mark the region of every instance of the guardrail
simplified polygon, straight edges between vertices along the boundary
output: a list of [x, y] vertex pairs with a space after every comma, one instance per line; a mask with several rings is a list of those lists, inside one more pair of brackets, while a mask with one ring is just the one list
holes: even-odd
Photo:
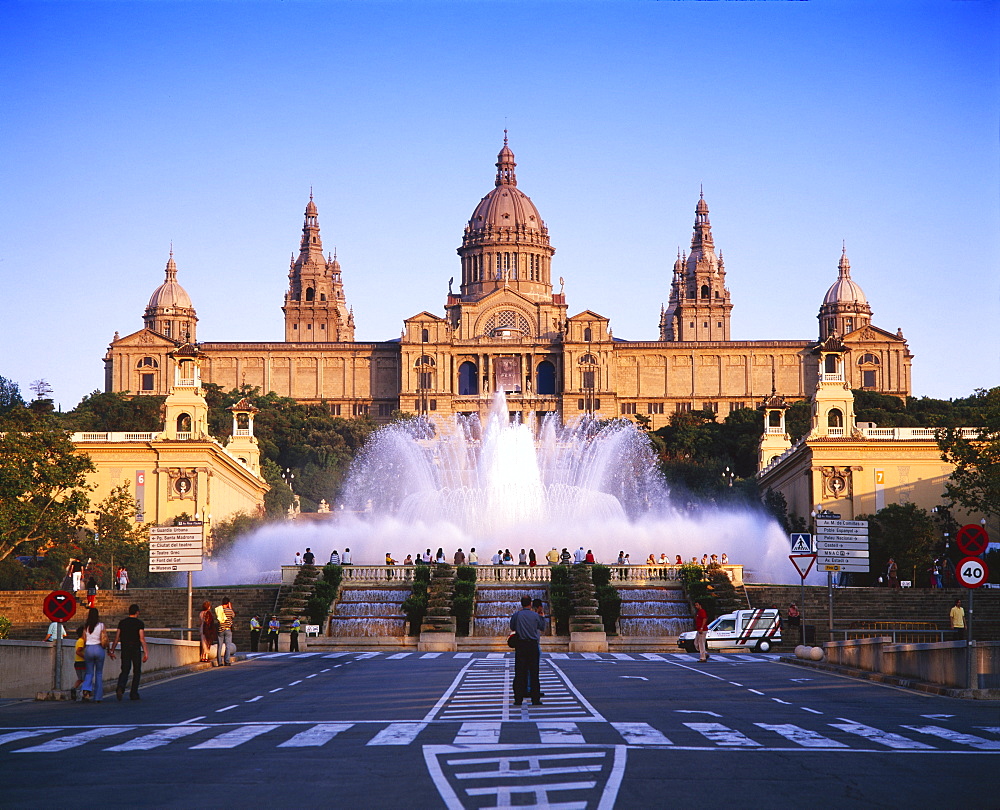
[[939, 642], [955, 640], [955, 633], [951, 630], [929, 629], [883, 629], [879, 630], [871, 629], [834, 629], [830, 632], [834, 639], [843, 641], [861, 639], [884, 638], [891, 638], [893, 644], [900, 643], [916, 643]]

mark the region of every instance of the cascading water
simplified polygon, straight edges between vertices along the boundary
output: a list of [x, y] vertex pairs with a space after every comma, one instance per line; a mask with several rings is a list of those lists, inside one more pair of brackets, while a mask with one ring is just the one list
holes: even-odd
[[585, 418], [563, 426], [555, 413], [525, 425], [510, 416], [504, 394], [497, 393], [485, 420], [476, 415], [431, 421], [421, 418], [393, 424], [376, 432], [353, 465], [331, 520], [269, 526], [240, 541], [226, 561], [198, 577], [199, 584], [254, 581], [261, 571], [276, 570], [309, 545], [321, 560], [333, 549], [351, 548], [355, 564], [380, 565], [388, 551], [399, 561], [408, 554], [443, 548], [449, 561], [456, 550], [476, 548], [481, 563], [488, 563], [496, 549], [534, 549], [541, 565], [549, 548], [592, 549], [598, 562], [613, 563], [622, 550], [637, 564], [651, 554], [690, 557], [726, 552], [732, 561], [743, 564], [757, 581], [791, 582], [794, 572], [787, 558], [789, 541], [776, 522], [759, 511], [737, 507], [721, 508], [707, 502], [674, 507], [647, 436], [626, 418], [603, 423]]
[[688, 604], [680, 587], [665, 588], [661, 587], [637, 587], [633, 588], [622, 588], [619, 592], [622, 601], [619, 623], [620, 634], [624, 636], [648, 636], [677, 635], [682, 632], [693, 629], [693, 623]]
[[478, 587], [476, 593], [474, 636], [495, 636], [508, 634], [511, 615], [521, 607], [520, 601], [523, 596], [542, 600], [545, 614], [550, 614], [546, 589], [528, 587], [524, 588]]
[[411, 595], [410, 589], [390, 588], [344, 588], [330, 618], [331, 636], [405, 636], [405, 615], [402, 609], [402, 602]]

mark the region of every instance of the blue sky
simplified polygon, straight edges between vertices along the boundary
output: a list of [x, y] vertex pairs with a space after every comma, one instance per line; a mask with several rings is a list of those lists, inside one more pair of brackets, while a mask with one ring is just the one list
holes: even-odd
[[819, 304], [836, 275], [842, 240], [879, 327], [903, 330], [914, 354], [913, 393], [948, 398], [1000, 384], [997, 325], [1000, 313], [998, 139], [999, 4], [995, 2], [462, 2], [0, 2], [0, 314], [7, 336], [0, 354], [0, 373], [22, 386], [44, 377], [65, 409], [104, 384], [102, 357], [113, 334], [136, 331], [150, 293], [160, 284], [172, 239], [181, 282], [194, 300], [200, 340], [280, 341], [288, 258], [297, 249], [304, 207], [313, 186], [326, 248], [337, 249], [360, 341], [396, 338], [406, 317], [425, 310], [442, 314], [449, 276], [460, 276], [456, 250], [471, 210], [491, 187], [505, 124], [518, 162], [518, 181], [545, 218], [556, 253], [552, 276], [564, 276], [571, 313], [589, 308], [609, 317], [616, 337], [654, 340], [677, 248], [688, 246], [699, 187], [703, 185], [733, 298], [733, 339], [813, 339]]

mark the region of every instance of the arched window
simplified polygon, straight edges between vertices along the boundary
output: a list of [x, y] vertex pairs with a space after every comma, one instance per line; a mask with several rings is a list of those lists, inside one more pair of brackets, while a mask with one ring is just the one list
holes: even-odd
[[140, 359], [137, 364], [137, 368], [158, 368], [158, 363], [156, 359], [152, 357], [147, 356]]
[[833, 408], [828, 413], [828, 427], [833, 428], [843, 428], [843, 414], [839, 409]]
[[539, 362], [536, 368], [536, 383], [535, 390], [538, 395], [552, 395], [556, 394], [556, 376], [555, 367], [550, 361], [544, 360]]
[[825, 356], [825, 373], [829, 374], [833, 374], [837, 373], [839, 364], [837, 356], [831, 354]]
[[865, 365], [869, 364], [874, 365], [880, 365], [880, 360], [876, 355], [869, 353], [865, 353], [860, 357], [858, 361], [858, 365]]
[[187, 433], [191, 432], [191, 416], [186, 413], [180, 413], [176, 419], [176, 430], [180, 433]]
[[706, 299], [710, 298], [710, 289], [708, 285], [703, 285], [701, 288], [701, 298]]
[[590, 327], [586, 327], [583, 334], [583, 338], [585, 342], [592, 342], [592, 330]]
[[461, 364], [458, 371], [459, 396], [471, 396], [478, 395], [479, 391], [478, 380], [478, 368], [476, 364], [470, 361], [466, 361]]
[[597, 362], [595, 357], [590, 354], [585, 354], [579, 361], [582, 367], [582, 388], [592, 390], [596, 388], [596, 370]]
[[314, 301], [315, 297], [315, 289], [309, 286], [306, 290], [306, 302], [310, 302]]

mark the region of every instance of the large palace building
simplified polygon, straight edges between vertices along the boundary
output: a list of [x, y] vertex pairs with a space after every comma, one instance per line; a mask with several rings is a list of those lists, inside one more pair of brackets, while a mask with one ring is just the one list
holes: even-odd
[[141, 330], [113, 340], [105, 357], [106, 390], [134, 394], [167, 394], [174, 375], [172, 354], [189, 342], [200, 350], [202, 379], [229, 390], [245, 384], [304, 402], [323, 403], [333, 414], [386, 420], [394, 410], [443, 415], [484, 411], [494, 391], [504, 389], [511, 410], [525, 415], [558, 412], [564, 421], [588, 412], [603, 417], [648, 415], [653, 429], [666, 425], [672, 413], [707, 408], [722, 416], [776, 393], [791, 402], [812, 395], [818, 372], [818, 345], [834, 336], [844, 345], [844, 378], [847, 385], [899, 396], [909, 396], [911, 354], [901, 332], [893, 334], [871, 324], [872, 310], [851, 273], [846, 253], [840, 257], [838, 275], [820, 305], [818, 339], [741, 341], [730, 340], [732, 303], [721, 253], [716, 252], [707, 202], [698, 199], [690, 250], [673, 264], [667, 307], [660, 309], [659, 340], [635, 341], [614, 338], [609, 320], [589, 309], [570, 315], [560, 279], [558, 292], [552, 286], [553, 253], [547, 228], [532, 200], [517, 185], [514, 156], [505, 139], [498, 157], [495, 187], [477, 204], [465, 228], [460, 248], [461, 286], [449, 290], [442, 315], [424, 311], [405, 320], [401, 338], [372, 342], [355, 341], [354, 315], [347, 302], [339, 261], [323, 253], [317, 206], [309, 197], [298, 257], [292, 260], [282, 308], [285, 320], [285, 342], [197, 342], [198, 317], [189, 296], [177, 281], [177, 269], [171, 253], [164, 282], [151, 295]]

